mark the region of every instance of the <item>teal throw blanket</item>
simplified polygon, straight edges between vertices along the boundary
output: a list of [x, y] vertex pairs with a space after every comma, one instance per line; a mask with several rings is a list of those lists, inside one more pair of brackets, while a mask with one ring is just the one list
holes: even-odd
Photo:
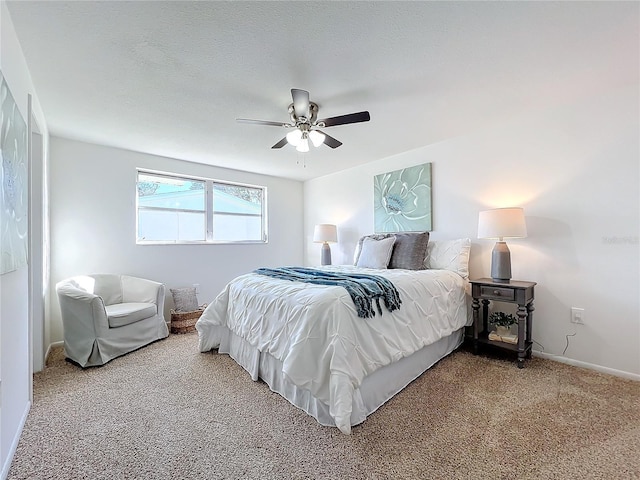
[[380, 300], [382, 299], [388, 311], [392, 312], [400, 308], [401, 301], [399, 293], [394, 285], [384, 277], [366, 274], [333, 272], [303, 267], [283, 267], [281, 268], [260, 268], [254, 271], [255, 273], [281, 279], [322, 285], [339, 286], [345, 288], [351, 297], [356, 307], [358, 316], [364, 318], [375, 317], [374, 300], [378, 311], [382, 315]]

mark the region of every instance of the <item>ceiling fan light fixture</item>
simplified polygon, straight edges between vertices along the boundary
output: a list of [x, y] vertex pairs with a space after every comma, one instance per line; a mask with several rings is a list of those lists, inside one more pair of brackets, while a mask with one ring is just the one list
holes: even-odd
[[307, 138], [303, 136], [303, 137], [300, 142], [299, 145], [297, 145], [296, 149], [298, 152], [305, 153], [309, 151], [309, 143]]
[[326, 137], [323, 133], [314, 130], [309, 132], [308, 136], [314, 146], [314, 147], [318, 147], [323, 144], [324, 141]]
[[302, 131], [296, 128], [297, 129], [290, 131], [292, 132], [287, 133], [286, 138], [288, 143], [296, 147], [300, 145], [302, 138]]

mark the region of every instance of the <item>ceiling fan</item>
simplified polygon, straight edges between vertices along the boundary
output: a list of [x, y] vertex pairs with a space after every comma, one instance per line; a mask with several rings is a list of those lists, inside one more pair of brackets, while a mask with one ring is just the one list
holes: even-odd
[[309, 152], [309, 141], [316, 147], [325, 144], [334, 149], [342, 145], [343, 143], [318, 129], [354, 123], [370, 121], [370, 113], [366, 111], [326, 118], [317, 120], [318, 107], [316, 103], [309, 101], [309, 92], [301, 89], [290, 89], [293, 101], [287, 108], [291, 119], [290, 123], [237, 118], [237, 121], [241, 123], [275, 126], [293, 129], [281, 140], [271, 147], [278, 150], [288, 143], [296, 147], [298, 152]]

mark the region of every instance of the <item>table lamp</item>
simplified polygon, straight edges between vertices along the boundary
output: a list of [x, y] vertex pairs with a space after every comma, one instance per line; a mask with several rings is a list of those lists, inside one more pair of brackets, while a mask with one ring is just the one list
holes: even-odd
[[509, 283], [511, 276], [511, 263], [510, 252], [503, 238], [522, 238], [527, 236], [524, 214], [522, 208], [500, 208], [480, 212], [478, 226], [478, 238], [498, 239], [492, 252], [491, 276], [493, 281], [498, 282]]
[[337, 229], [336, 225], [328, 224], [319, 224], [315, 226], [313, 240], [316, 243], [323, 243], [321, 254], [321, 265], [331, 265], [331, 250], [328, 242], [337, 243]]

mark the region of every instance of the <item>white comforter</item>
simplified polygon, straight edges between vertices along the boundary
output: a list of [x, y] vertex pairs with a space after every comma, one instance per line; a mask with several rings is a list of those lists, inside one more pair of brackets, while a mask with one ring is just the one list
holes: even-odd
[[367, 319], [358, 317], [354, 304], [344, 288], [287, 281], [251, 273], [233, 279], [206, 309], [196, 325], [199, 335], [199, 349], [203, 353], [219, 346], [212, 332], [217, 326], [225, 326], [262, 352], [267, 352], [282, 362], [284, 375], [296, 386], [310, 390], [315, 397], [328, 405], [337, 427], [344, 433], [349, 433], [353, 391], [359, 387], [364, 377], [381, 367], [407, 356], [468, 324], [466, 297], [467, 281], [455, 272], [443, 270], [375, 270], [342, 266], [324, 268], [335, 271], [354, 271], [385, 276], [397, 287], [402, 301], [401, 309], [391, 313], [383, 307], [383, 314]]

